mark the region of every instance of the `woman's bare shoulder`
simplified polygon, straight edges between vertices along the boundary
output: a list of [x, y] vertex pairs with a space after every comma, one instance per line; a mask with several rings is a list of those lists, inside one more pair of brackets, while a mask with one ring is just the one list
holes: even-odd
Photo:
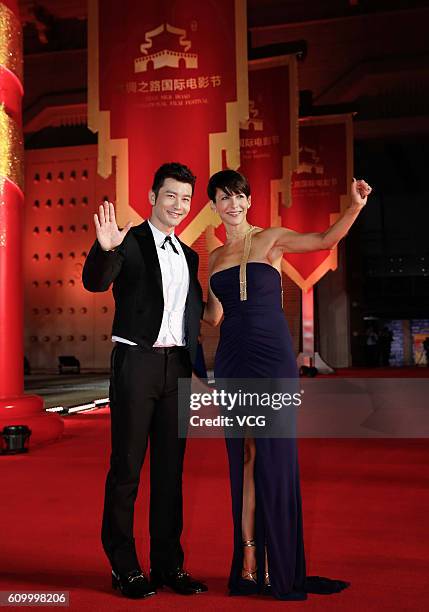
[[286, 232], [289, 232], [288, 228], [282, 227], [269, 227], [267, 228], [263, 228], [258, 232], [258, 236], [263, 239], [263, 238], [272, 239], [273, 237], [276, 238], [280, 235], [282, 235]]
[[263, 240], [272, 238], [278, 228], [270, 227], [267, 228], [255, 227], [255, 232], [254, 232], [258, 237], [258, 238]]

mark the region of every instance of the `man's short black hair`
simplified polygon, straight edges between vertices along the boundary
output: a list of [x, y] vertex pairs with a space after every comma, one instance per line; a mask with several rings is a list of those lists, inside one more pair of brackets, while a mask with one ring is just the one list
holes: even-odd
[[155, 173], [152, 186], [152, 190], [155, 194], [155, 198], [157, 198], [160, 189], [163, 185], [166, 178], [171, 178], [183, 183], [187, 183], [191, 185], [193, 195], [196, 178], [187, 166], [177, 162], [169, 162], [171, 163], [166, 163], [159, 167]]
[[216, 192], [218, 188], [228, 195], [243, 193], [247, 198], [251, 195], [250, 186], [245, 176], [238, 172], [230, 169], [226, 169], [216, 173], [210, 178], [207, 189], [208, 196], [214, 203], [216, 200]]

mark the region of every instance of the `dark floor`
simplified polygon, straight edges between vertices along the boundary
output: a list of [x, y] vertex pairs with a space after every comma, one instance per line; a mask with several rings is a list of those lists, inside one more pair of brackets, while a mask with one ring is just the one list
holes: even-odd
[[108, 373], [103, 372], [101, 373], [61, 374], [48, 373], [27, 375], [25, 378], [25, 392], [42, 396], [45, 403], [45, 408], [49, 408], [59, 406], [69, 407], [92, 402], [96, 400], [108, 397], [109, 377]]

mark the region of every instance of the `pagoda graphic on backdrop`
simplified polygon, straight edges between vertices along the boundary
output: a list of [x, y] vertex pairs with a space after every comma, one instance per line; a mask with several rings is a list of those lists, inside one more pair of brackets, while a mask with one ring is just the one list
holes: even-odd
[[[179, 68], [198, 68], [198, 54], [188, 52], [191, 47], [191, 41], [187, 39], [186, 30], [174, 27], [167, 23], [145, 33], [145, 41], [140, 46], [140, 50], [144, 55], [134, 60], [134, 69], [135, 73], [145, 72], [149, 69], [159, 69], [164, 67]], [[165, 33], [171, 34], [171, 48], [166, 48], [156, 51], [158, 40], [153, 40], [160, 36], [164, 44], [158, 45], [158, 48], [164, 46], [166, 38]]]
[[249, 130], [252, 128], [256, 131], [263, 131], [263, 119], [259, 115], [259, 111], [256, 107], [254, 100], [249, 100], [249, 117], [246, 121], [240, 122], [240, 128], [244, 130]]
[[324, 167], [318, 154], [317, 155], [317, 150], [309, 147], [303, 146], [299, 148], [299, 165], [296, 171], [297, 174], [311, 174], [324, 175]]

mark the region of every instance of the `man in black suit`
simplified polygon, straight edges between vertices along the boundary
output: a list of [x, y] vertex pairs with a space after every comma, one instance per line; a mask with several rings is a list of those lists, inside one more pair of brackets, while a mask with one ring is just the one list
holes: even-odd
[[[156, 588], [167, 585], [180, 594], [192, 594], [206, 591], [207, 587], [183, 570], [184, 555], [180, 542], [182, 527], [182, 471], [186, 439], [178, 437], [178, 378], [190, 378], [195, 357], [202, 307], [202, 292], [198, 279], [198, 254], [175, 237], [174, 229], [189, 212], [196, 178], [187, 167], [177, 163], [169, 163], [160, 167], [155, 174], [149, 197], [152, 208], [151, 218], [133, 229], [130, 222], [121, 231], [117, 226], [113, 204], [105, 202], [94, 216], [97, 239], [87, 257], [83, 271], [83, 282], [86, 289], [96, 292], [107, 290], [112, 282], [115, 305], [112, 339], [115, 343], [111, 359], [110, 401], [112, 445], [110, 469], [107, 477], [101, 541], [112, 566], [112, 584], [127, 597], [140, 598], [155, 594]], [[148, 440], [150, 437], [150, 580], [143, 574], [137, 557], [133, 533], [134, 506]]]

